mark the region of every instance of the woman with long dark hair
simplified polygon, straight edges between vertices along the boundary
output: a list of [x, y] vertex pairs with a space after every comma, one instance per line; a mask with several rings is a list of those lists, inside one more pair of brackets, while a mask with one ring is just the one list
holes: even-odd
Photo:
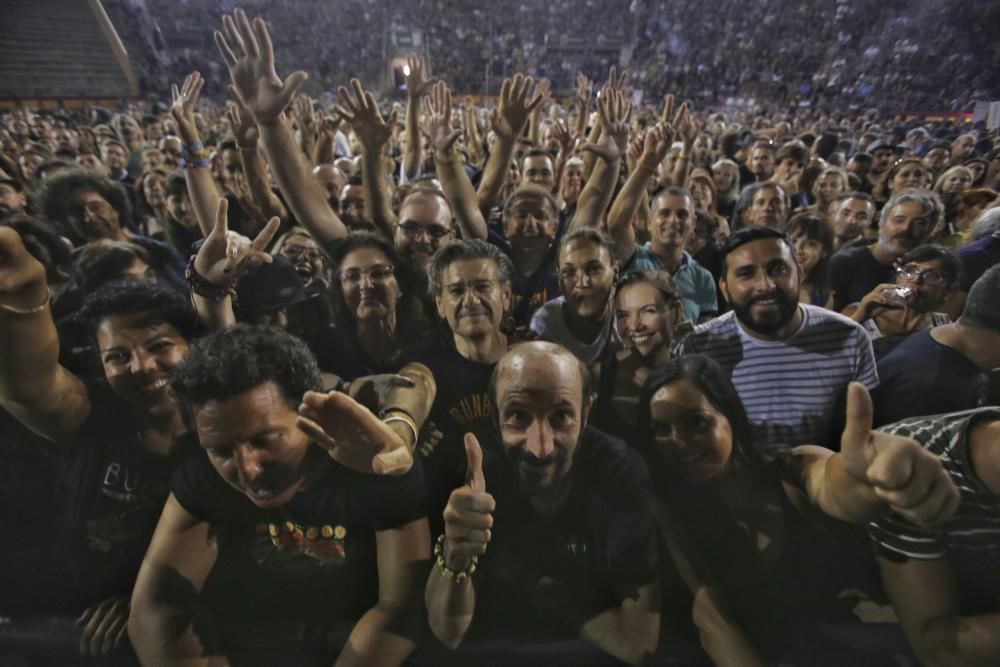
[[[749, 421], [737, 391], [717, 363], [706, 357], [691, 355], [674, 360], [650, 373], [642, 391], [639, 408], [640, 447], [650, 468], [672, 559], [694, 598], [693, 614], [703, 645], [716, 664], [749, 665], [788, 661], [794, 664], [838, 665], [855, 663], [857, 654], [840, 637], [850, 636], [857, 591], [876, 581], [865, 534], [848, 523], [862, 523], [892, 510], [922, 524], [945, 520], [958, 506], [958, 494], [938, 460], [913, 441], [871, 431], [872, 406], [864, 387], [854, 382], [848, 392], [847, 421], [838, 453], [816, 446], [798, 446], [773, 462], [763, 460], [755, 447]], [[900, 469], [914, 472], [908, 480], [882, 477]]]

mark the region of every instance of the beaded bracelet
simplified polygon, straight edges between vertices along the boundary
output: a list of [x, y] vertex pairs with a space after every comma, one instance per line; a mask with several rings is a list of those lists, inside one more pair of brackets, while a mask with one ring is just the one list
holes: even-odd
[[448, 568], [445, 562], [443, 552], [444, 534], [441, 534], [437, 539], [435, 544], [434, 551], [437, 565], [440, 569], [445, 577], [452, 579], [455, 584], [460, 584], [471, 577], [475, 573], [478, 563], [478, 556], [473, 556], [469, 566], [465, 571], [456, 572]]
[[197, 141], [191, 144], [183, 146], [183, 153], [185, 157], [204, 151], [204, 146], [201, 141]]
[[182, 160], [182, 168], [186, 169], [199, 168], [208, 168], [211, 166], [211, 162], [206, 159], [199, 159], [191, 161], [186, 160]]
[[214, 302], [220, 302], [234, 294], [236, 289], [237, 281], [238, 280], [234, 279], [220, 286], [213, 283], [197, 272], [195, 268], [195, 262], [197, 255], [192, 255], [187, 265], [185, 272], [185, 277], [193, 293]]

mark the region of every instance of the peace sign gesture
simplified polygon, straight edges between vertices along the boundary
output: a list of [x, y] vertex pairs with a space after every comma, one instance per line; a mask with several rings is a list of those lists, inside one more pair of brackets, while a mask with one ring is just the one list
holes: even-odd
[[273, 258], [265, 250], [280, 225], [279, 217], [272, 218], [254, 240], [228, 230], [228, 201], [224, 198], [220, 198], [214, 227], [201, 246], [195, 260], [194, 267], [197, 273], [213, 285], [221, 286], [230, 282], [252, 268], [273, 262]]

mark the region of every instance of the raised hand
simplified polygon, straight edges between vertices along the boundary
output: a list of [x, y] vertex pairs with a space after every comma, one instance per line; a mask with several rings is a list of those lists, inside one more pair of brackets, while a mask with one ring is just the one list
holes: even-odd
[[435, 83], [436, 79], [430, 78], [424, 58], [414, 55], [410, 55], [407, 59], [407, 64], [410, 73], [404, 77], [407, 93], [410, 98], [419, 99], [428, 92], [431, 86]]
[[475, 435], [468, 433], [464, 441], [468, 464], [467, 483], [452, 492], [443, 514], [445, 527], [444, 552], [445, 563], [449, 570], [460, 572], [468, 570], [474, 559], [484, 554], [491, 537], [495, 499], [487, 492], [483, 468], [483, 453]]
[[253, 117], [249, 111], [239, 100], [233, 87], [228, 86], [235, 102], [226, 109], [226, 117], [231, 131], [239, 148], [248, 150], [256, 149], [259, 139], [259, 130]]
[[542, 97], [537, 93], [529, 100], [528, 95], [533, 83], [533, 79], [516, 73], [512, 79], [505, 79], [501, 87], [499, 105], [491, 113], [492, 128], [498, 137], [513, 141], [522, 133], [531, 112], [542, 103]]
[[194, 267], [197, 272], [210, 283], [220, 286], [230, 282], [252, 268], [262, 264], [271, 263], [274, 259], [265, 251], [280, 225], [280, 218], [272, 218], [254, 240], [228, 230], [228, 201], [224, 198], [220, 198], [214, 227], [203, 243], [196, 257]]
[[549, 79], [543, 79], [545, 78], [539, 80], [536, 86], [535, 93], [542, 98], [543, 105], [547, 101], [551, 99], [551, 83]]
[[656, 172], [659, 166], [665, 159], [672, 145], [674, 136], [672, 125], [659, 123], [648, 128], [643, 141], [642, 153], [638, 160], [638, 165], [651, 171]]
[[364, 90], [359, 80], [355, 78], [350, 83], [353, 90], [353, 96], [348, 92], [347, 88], [342, 86], [338, 88], [338, 96], [343, 104], [335, 106], [336, 113], [350, 124], [367, 154], [379, 154], [392, 136], [393, 128], [396, 122], [396, 113], [394, 109], [387, 123], [383, 118], [371, 92]]
[[598, 110], [601, 122], [602, 132], [600, 140], [597, 144], [586, 144], [580, 149], [593, 152], [606, 161], [611, 162], [618, 160], [623, 156], [628, 148], [629, 125], [632, 111], [632, 105], [623, 92], [611, 87], [604, 87], [598, 101]]
[[170, 112], [176, 124], [179, 136], [185, 145], [191, 145], [197, 143], [200, 137], [194, 111], [205, 81], [197, 70], [186, 77], [180, 89], [175, 84], [171, 84], [172, 102]]
[[622, 69], [620, 75], [616, 75], [616, 68], [613, 64], [609, 70], [609, 78], [606, 87], [611, 88], [622, 94], [629, 96], [627, 88], [628, 74], [627, 70]]
[[327, 451], [334, 460], [347, 467], [363, 473], [382, 475], [402, 475], [411, 469], [413, 460], [410, 448], [397, 433], [368, 409], [349, 396], [335, 391], [326, 394], [310, 391], [305, 394], [299, 409], [298, 427]]
[[274, 124], [293, 98], [296, 90], [308, 77], [304, 71], [295, 71], [283, 81], [275, 71], [273, 47], [269, 33], [263, 19], [259, 17], [255, 19], [252, 26], [244, 11], [238, 8], [233, 15], [224, 15], [223, 20], [224, 33], [217, 30], [214, 34], [216, 44], [228, 67], [236, 96], [250, 112], [258, 124]]
[[292, 103], [292, 110], [302, 132], [312, 134], [316, 133], [316, 116], [312, 101], [306, 96], [299, 96], [294, 99]]
[[80, 642], [80, 655], [95, 657], [107, 656], [119, 648], [126, 637], [130, 605], [128, 597], [115, 597], [103, 601], [85, 610], [75, 623], [82, 628]]
[[696, 119], [687, 103], [683, 103], [678, 113], [678, 118], [674, 125], [677, 134], [684, 144], [686, 151], [689, 152], [695, 141], [701, 131], [701, 123]]
[[39, 306], [46, 297], [46, 276], [44, 266], [27, 251], [19, 233], [10, 227], [0, 226], [0, 315], [4, 314], [4, 308], [11, 309], [15, 312], [31, 311]]
[[582, 73], [578, 73], [576, 77], [576, 98], [580, 105], [580, 113], [584, 113], [589, 109], [589, 105], [593, 94], [593, 82]]
[[842, 434], [840, 455], [847, 472], [857, 480], [870, 484], [875, 494], [885, 502], [891, 510], [917, 525], [934, 526], [950, 518], [958, 508], [960, 497], [958, 490], [938, 457], [911, 439], [872, 430], [873, 409], [871, 399], [865, 387], [853, 381], [848, 388], [846, 425]]
[[566, 158], [572, 155], [576, 145], [576, 140], [563, 119], [556, 119], [552, 126], [552, 131], [554, 136], [560, 147], [560, 153]]
[[331, 139], [335, 138], [343, 121], [343, 117], [335, 112], [330, 115], [324, 115], [320, 123], [320, 131], [328, 135]]
[[452, 153], [455, 143], [462, 135], [462, 130], [453, 130], [451, 121], [452, 105], [452, 99], [451, 92], [443, 81], [439, 81], [434, 85], [430, 95], [422, 100], [422, 113], [424, 120], [419, 126], [420, 131], [428, 140], [439, 156], [446, 157]]

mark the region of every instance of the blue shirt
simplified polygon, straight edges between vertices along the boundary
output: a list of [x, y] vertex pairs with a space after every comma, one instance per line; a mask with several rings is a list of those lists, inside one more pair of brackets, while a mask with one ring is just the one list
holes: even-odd
[[[681, 263], [672, 277], [682, 299], [685, 317], [696, 325], [701, 317], [718, 314], [718, 307], [714, 280], [710, 272], [699, 264], [689, 253], [683, 251]], [[624, 268], [624, 272], [635, 270], [667, 271], [660, 257], [653, 252], [650, 242], [645, 244], [637, 247], [634, 254]]]

